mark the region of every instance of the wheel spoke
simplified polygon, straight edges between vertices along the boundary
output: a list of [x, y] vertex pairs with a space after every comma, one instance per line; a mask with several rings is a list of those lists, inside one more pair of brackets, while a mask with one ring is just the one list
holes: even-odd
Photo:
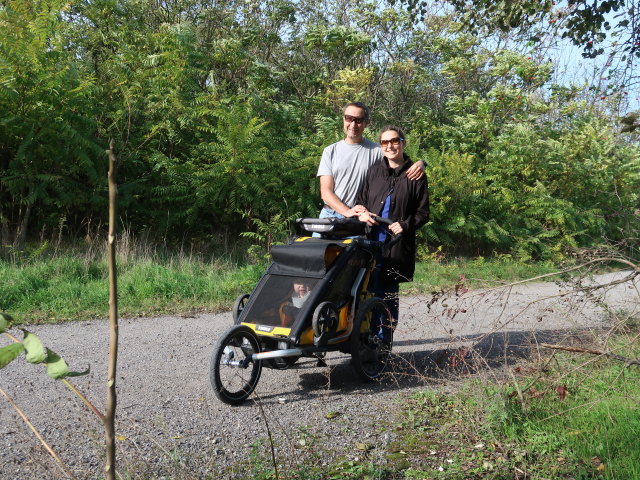
[[352, 363], [357, 373], [365, 380], [376, 380], [382, 375], [388, 363], [390, 346], [385, 345], [378, 335], [381, 325], [390, 324], [391, 317], [389, 311], [383, 301], [377, 298], [368, 299], [360, 308], [355, 319], [351, 343]]
[[245, 326], [234, 326], [219, 340], [213, 353], [210, 371], [210, 377], [214, 392], [223, 403], [236, 404], [245, 400], [254, 390], [260, 375], [262, 366], [261, 362], [252, 360], [252, 354], [260, 352], [260, 346], [258, 338], [252, 330]]

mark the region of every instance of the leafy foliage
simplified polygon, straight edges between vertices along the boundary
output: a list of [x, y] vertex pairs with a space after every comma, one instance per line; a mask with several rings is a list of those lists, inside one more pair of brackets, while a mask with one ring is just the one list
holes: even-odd
[[[34, 364], [45, 364], [47, 368], [47, 372], [50, 377], [54, 379], [60, 379], [66, 377], [79, 376], [88, 374], [89, 370], [82, 372], [70, 372], [67, 364], [61, 357], [51, 350], [43, 346], [39, 338], [34, 334], [25, 329], [21, 329], [23, 333], [23, 342], [16, 341], [9, 345], [0, 348], [0, 368], [3, 368], [17, 358], [25, 351], [25, 361]], [[5, 332], [14, 320], [7, 314], [0, 312], [0, 333]]]
[[[0, 41], [0, 217], [2, 244], [23, 248], [34, 205], [58, 214], [41, 214], [41, 223], [57, 223], [57, 216], [73, 211], [78, 215], [90, 215], [98, 178], [103, 171], [95, 162], [94, 157], [100, 150], [92, 137], [96, 125], [91, 119], [92, 111], [90, 95], [94, 79], [76, 60], [67, 43], [67, 26], [61, 19], [66, 4], [57, 1], [39, 2], [11, 0], [0, 11], [0, 24], [5, 32]], [[8, 233], [12, 228], [15, 233], [11, 239]]]
[[[638, 29], [640, 6], [637, 0], [608, 0], [597, 2], [534, 0], [497, 1], [485, 0], [447, 0], [447, 4], [451, 6], [462, 28], [473, 35], [501, 42], [506, 38], [511, 38], [536, 48], [543, 52], [558, 45], [559, 40], [567, 44], [571, 43], [582, 48], [582, 57], [589, 59], [601, 59], [600, 74], [594, 80], [590, 89], [599, 96], [612, 96], [616, 105], [625, 108], [630, 104], [635, 105], [638, 100], [629, 102], [629, 90], [638, 84], [637, 60], [640, 56], [640, 29]], [[429, 2], [418, 0], [400, 0], [399, 4], [406, 5], [416, 21], [428, 15]]]
[[[609, 37], [621, 46], [619, 51], [630, 56], [640, 56], [640, 33], [637, 28], [638, 16], [638, 3], [634, 0], [607, 0], [589, 4], [585, 2], [569, 1], [565, 4], [548, 0], [493, 1], [489, 0], [450, 0], [448, 1], [463, 18], [466, 25], [476, 34], [483, 29], [497, 28], [503, 32], [518, 31], [521, 35], [530, 36], [533, 28], [544, 22], [551, 24], [561, 24], [562, 38], [568, 38], [575, 44], [583, 47], [585, 57], [591, 58], [604, 53], [604, 48], [597, 46]], [[419, 10], [422, 14], [426, 13], [426, 2], [415, 0], [407, 0], [410, 10]]]
[[[121, 164], [118, 171], [121, 220], [132, 231], [163, 239], [169, 244], [204, 242], [245, 234], [261, 251], [288, 230], [292, 218], [315, 215], [320, 207], [316, 170], [323, 147], [342, 136], [338, 112], [346, 101], [361, 100], [374, 107], [370, 137], [383, 124], [400, 124], [408, 134], [411, 158], [428, 160], [433, 219], [422, 234], [431, 246], [471, 253], [506, 252], [522, 258], [560, 258], [570, 248], [620, 239], [637, 226], [638, 154], [635, 131], [619, 138], [607, 100], [585, 103], [594, 96], [587, 89], [558, 83], [550, 62], [527, 52], [517, 41], [488, 43], [472, 32], [492, 21], [505, 31], [519, 25], [539, 28], [551, 12], [548, 2], [473, 2], [479, 9], [466, 13], [462, 24], [452, 11], [427, 9], [421, 19], [397, 6], [370, 2], [347, 7], [338, 1], [210, 2], [187, 0], [159, 7], [135, 0], [105, 0], [76, 2], [8, 0], [0, 10], [0, 23], [8, 33], [0, 39], [0, 243], [5, 256], [22, 251], [28, 238], [94, 235], [106, 223], [105, 148], [112, 138]], [[613, 12], [620, 2], [609, 2]]]

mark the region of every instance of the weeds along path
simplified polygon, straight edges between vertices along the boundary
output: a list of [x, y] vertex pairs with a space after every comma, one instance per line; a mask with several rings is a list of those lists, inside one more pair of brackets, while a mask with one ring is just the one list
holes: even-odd
[[[216, 338], [231, 324], [231, 314], [131, 319], [121, 319], [117, 421], [119, 474], [124, 478], [248, 478], [261, 468], [268, 468], [271, 456], [266, 426], [268, 422], [281, 474], [304, 459], [319, 469], [338, 457], [384, 462], [385, 447], [394, 437], [398, 414], [407, 395], [424, 388], [454, 390], [460, 378], [503, 376], [506, 366], [521, 357], [538, 354], [538, 342], [569, 344], [576, 335], [592, 335], [596, 343], [611, 325], [639, 312], [637, 279], [594, 291], [573, 291], [575, 285], [548, 283], [527, 284], [486, 291], [461, 291], [425, 297], [402, 297], [401, 318], [394, 344], [394, 365], [387, 379], [377, 384], [363, 384], [354, 376], [347, 355], [335, 353], [327, 357], [327, 367], [304, 358], [290, 370], [264, 370], [254, 400], [233, 408], [216, 401], [208, 381], [208, 361]], [[28, 364], [21, 359], [0, 370], [0, 387], [7, 391], [77, 478], [100, 478], [103, 466], [103, 435], [100, 421], [61, 383], [49, 379], [41, 366]], [[106, 390], [107, 320], [28, 327], [49, 347], [62, 356], [74, 371], [92, 367], [89, 376], [70, 379], [102, 410]], [[56, 479], [65, 477], [7, 402], [0, 406], [0, 479]], [[596, 277], [593, 281], [603, 285], [626, 276], [629, 271]]]

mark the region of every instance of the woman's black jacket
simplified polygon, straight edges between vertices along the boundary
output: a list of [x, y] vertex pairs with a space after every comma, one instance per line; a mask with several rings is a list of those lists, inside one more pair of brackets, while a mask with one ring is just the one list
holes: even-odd
[[368, 172], [365, 182], [358, 195], [357, 204], [364, 205], [371, 213], [380, 214], [386, 198], [391, 190], [391, 198], [389, 218], [394, 221], [399, 221], [403, 229], [402, 238], [387, 253], [383, 262], [383, 270], [388, 279], [398, 282], [412, 281], [415, 268], [416, 245], [415, 234], [416, 230], [426, 223], [429, 217], [429, 209], [428, 188], [426, 176], [418, 180], [411, 181], [407, 177], [406, 172], [413, 162], [405, 155], [405, 163], [396, 169], [390, 168], [386, 158], [372, 166]]

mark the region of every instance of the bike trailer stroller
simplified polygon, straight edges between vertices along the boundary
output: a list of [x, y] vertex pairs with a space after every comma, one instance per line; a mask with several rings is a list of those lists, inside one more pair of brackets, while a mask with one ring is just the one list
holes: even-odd
[[[298, 219], [296, 225], [299, 234], [287, 245], [274, 246], [271, 252], [273, 260], [251, 294], [238, 297], [233, 308], [234, 324], [218, 340], [214, 348], [210, 368], [210, 380], [216, 396], [225, 403], [237, 404], [249, 397], [256, 387], [263, 367], [283, 369], [292, 366], [301, 356], [321, 358], [329, 351], [339, 351], [351, 354], [353, 367], [364, 380], [376, 380], [383, 373], [388, 361], [389, 345], [383, 344], [378, 333], [382, 324], [391, 325], [391, 316], [382, 299], [373, 297], [367, 289], [377, 254], [384, 248], [383, 243], [364, 238], [365, 224], [355, 219]], [[311, 232], [320, 232], [321, 238], [306, 236]]]

